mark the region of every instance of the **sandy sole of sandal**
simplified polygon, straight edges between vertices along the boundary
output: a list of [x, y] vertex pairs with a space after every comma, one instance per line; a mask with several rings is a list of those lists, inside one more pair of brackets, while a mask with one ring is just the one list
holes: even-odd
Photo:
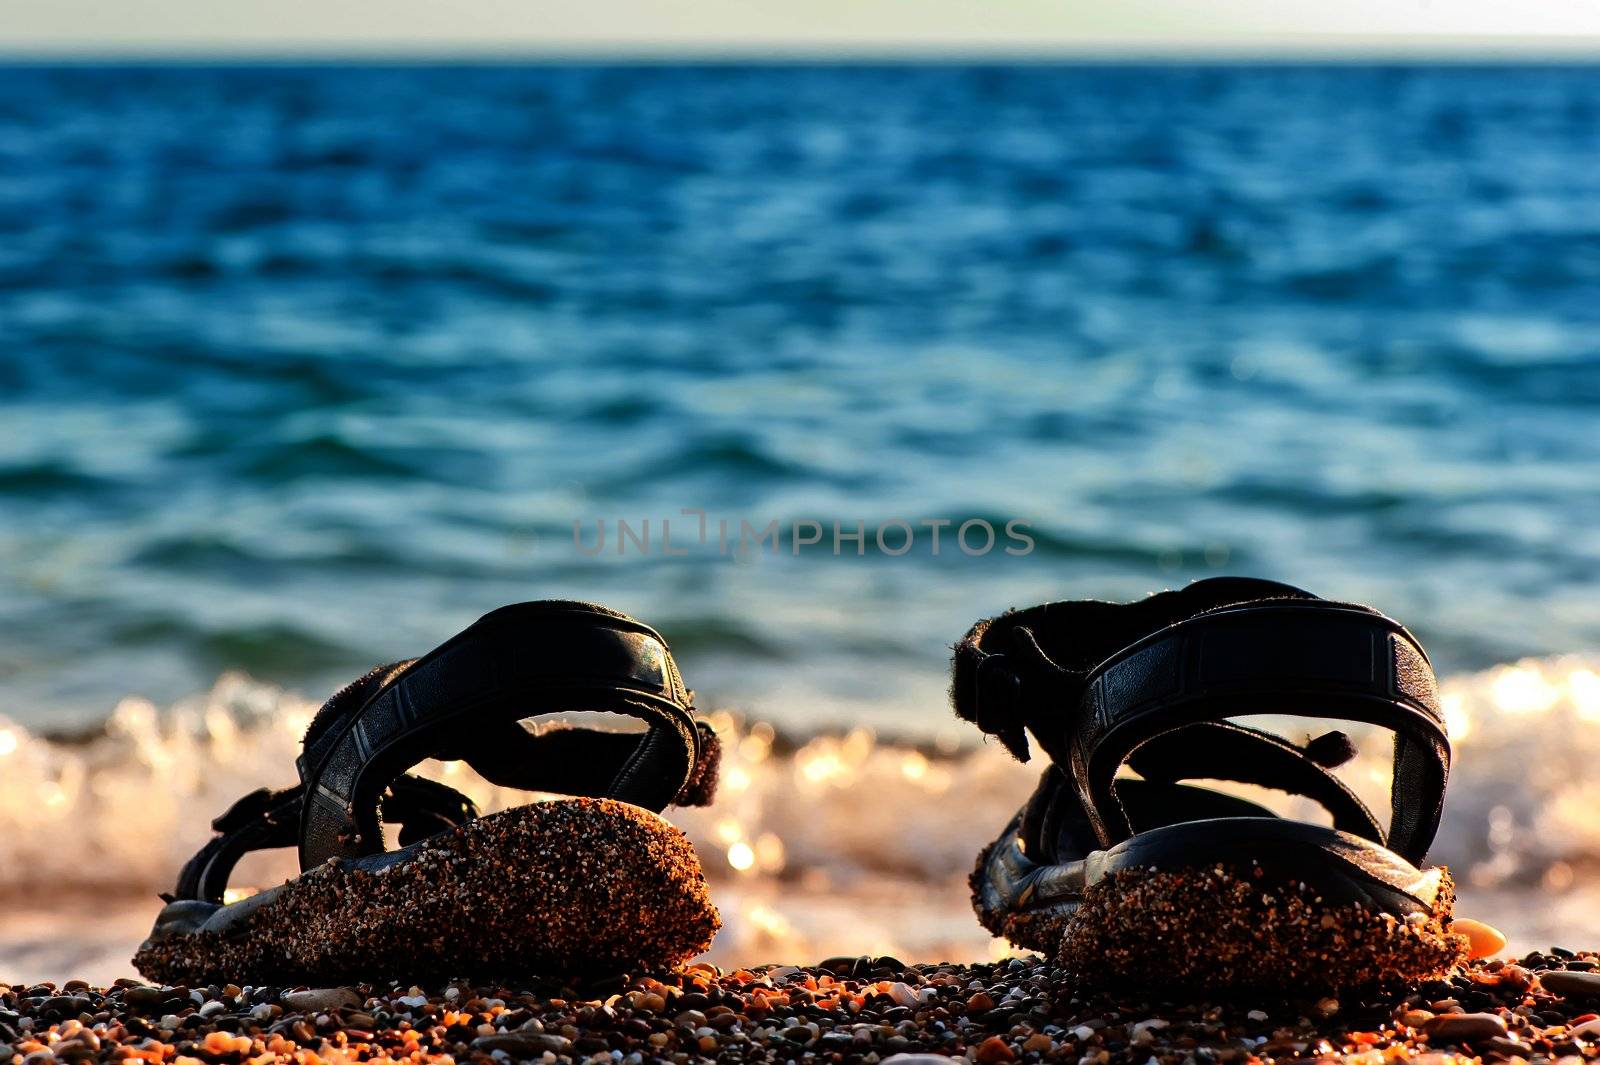
[[373, 872], [332, 861], [304, 873], [226, 935], [206, 931], [145, 943], [132, 962], [147, 977], [169, 984], [219, 982], [315, 984], [359, 980], [473, 977], [668, 970], [705, 951], [721, 924], [693, 847], [681, 831], [650, 811], [609, 799], [576, 799], [535, 803], [482, 818], [424, 842], [410, 859]]
[[[1270, 883], [1258, 871], [1215, 868], [1175, 872], [1135, 869], [1116, 872], [1088, 888], [1079, 906], [1029, 912], [987, 912], [979, 906], [979, 917], [987, 928], [1019, 946], [1049, 955], [1087, 982], [1157, 988], [1166, 986], [1220, 990], [1297, 987], [1329, 990], [1371, 983], [1414, 982], [1443, 976], [1466, 959], [1467, 938], [1449, 931], [1455, 891], [1448, 871], [1441, 870], [1440, 890], [1431, 912], [1398, 917], [1352, 904], [1329, 905], [1304, 883]], [[974, 876], [980, 876], [989, 856], [984, 852]]]

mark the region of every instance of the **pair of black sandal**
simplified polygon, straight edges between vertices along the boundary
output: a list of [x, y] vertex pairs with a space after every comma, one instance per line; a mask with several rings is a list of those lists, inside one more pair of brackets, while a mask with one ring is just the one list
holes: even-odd
[[[978, 623], [956, 647], [952, 694], [957, 712], [1027, 761], [1030, 735], [1053, 761], [1031, 800], [980, 858], [972, 880], [978, 917], [995, 933], [1055, 956], [1090, 979], [1243, 987], [1304, 979], [1325, 986], [1441, 975], [1465, 956], [1466, 939], [1449, 931], [1453, 894], [1447, 871], [1419, 868], [1439, 822], [1450, 753], [1428, 658], [1404, 627], [1369, 608], [1327, 601], [1275, 582], [1221, 577], [1131, 604], [1057, 602]], [[218, 980], [306, 983], [382, 978], [595, 973], [672, 968], [706, 949], [720, 922], [692, 847], [659, 813], [669, 804], [709, 804], [716, 786], [717, 748], [658, 633], [633, 619], [590, 604], [546, 601], [498, 609], [425, 657], [376, 669], [333, 696], [310, 725], [295, 788], [249, 794], [214, 824], [219, 834], [189, 862], [135, 963], [146, 975], [173, 983]], [[1387, 831], [1329, 770], [1354, 754], [1341, 732], [1299, 745], [1228, 719], [1262, 713], [1345, 719], [1395, 732], [1393, 810]], [[496, 785], [573, 796], [481, 817], [463, 794], [405, 771], [425, 758], [462, 759]], [[222, 897], [236, 861], [252, 849], [299, 846], [300, 877], [230, 905]], [[1331, 828], [1279, 818], [1260, 805], [1180, 780], [1225, 779], [1311, 798], [1330, 812]], [[529, 732], [522, 719], [577, 710], [629, 715], [645, 724], [641, 733], [566, 727]], [[399, 849], [386, 853], [380, 821], [398, 825]]]

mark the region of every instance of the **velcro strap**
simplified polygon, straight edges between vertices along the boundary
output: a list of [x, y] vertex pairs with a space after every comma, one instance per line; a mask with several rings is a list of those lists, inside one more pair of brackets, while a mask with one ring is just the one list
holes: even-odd
[[1286, 584], [1258, 579], [1225, 577], [1206, 580], [1127, 604], [1090, 600], [1053, 602], [977, 622], [957, 644], [952, 657], [952, 700], [957, 716], [996, 737], [1021, 761], [1029, 761], [1027, 733], [1032, 732], [1054, 760], [1064, 765], [1069, 753], [1059, 739], [1075, 727], [1075, 718], [1091, 672], [1115, 653], [1153, 632], [1205, 611], [1232, 604], [1275, 598], [1316, 599], [1310, 593]]

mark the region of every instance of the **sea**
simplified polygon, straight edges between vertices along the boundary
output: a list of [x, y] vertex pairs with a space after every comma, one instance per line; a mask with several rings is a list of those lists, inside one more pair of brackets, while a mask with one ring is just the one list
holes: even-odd
[[[733, 965], [858, 953], [965, 960], [1003, 954], [969, 914], [964, 876], [1037, 778], [952, 715], [946, 696], [949, 648], [976, 618], [1052, 599], [1129, 598], [1223, 573], [1269, 577], [1384, 609], [1417, 632], [1441, 674], [1458, 754], [1437, 849], [1461, 882], [1461, 911], [1505, 928], [1514, 947], [1595, 945], [1600, 931], [1600, 152], [1600, 66], [1028, 63], [204, 64], [0, 64], [0, 980], [120, 977], [179, 866], [237, 794], [292, 782], [299, 733], [323, 696], [370, 665], [423, 653], [495, 605], [552, 596], [600, 601], [659, 627], [730, 749], [722, 803], [671, 815], [696, 840], [727, 922], [710, 960]], [[1362, 733], [1352, 783], [1386, 807], [1383, 737]], [[497, 807], [516, 802], [446, 764], [426, 767]], [[295, 871], [271, 855], [240, 871], [264, 885]]]

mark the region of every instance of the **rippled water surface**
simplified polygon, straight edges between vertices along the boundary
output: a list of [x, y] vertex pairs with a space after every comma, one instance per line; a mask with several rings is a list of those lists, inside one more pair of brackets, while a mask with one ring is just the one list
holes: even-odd
[[[1053, 597], [1130, 596], [1224, 570], [1272, 576], [1381, 606], [1412, 624], [1446, 672], [1600, 645], [1600, 68], [656, 67], [14, 68], [0, 74], [0, 712], [36, 728], [97, 720], [128, 693], [170, 702], [232, 668], [313, 694], [374, 662], [420, 652], [490, 607], [520, 598], [579, 595], [645, 616], [665, 631], [706, 700], [795, 724], [850, 721], [915, 732], [950, 721], [942, 697], [945, 649], [976, 616]], [[869, 546], [723, 558], [713, 544], [663, 558], [658, 523], [689, 532], [681, 507], [732, 520], [865, 524]], [[1033, 553], [878, 552], [870, 530], [895, 518], [1031, 522]], [[572, 544], [573, 521], [652, 520], [653, 552], [589, 557]]]

